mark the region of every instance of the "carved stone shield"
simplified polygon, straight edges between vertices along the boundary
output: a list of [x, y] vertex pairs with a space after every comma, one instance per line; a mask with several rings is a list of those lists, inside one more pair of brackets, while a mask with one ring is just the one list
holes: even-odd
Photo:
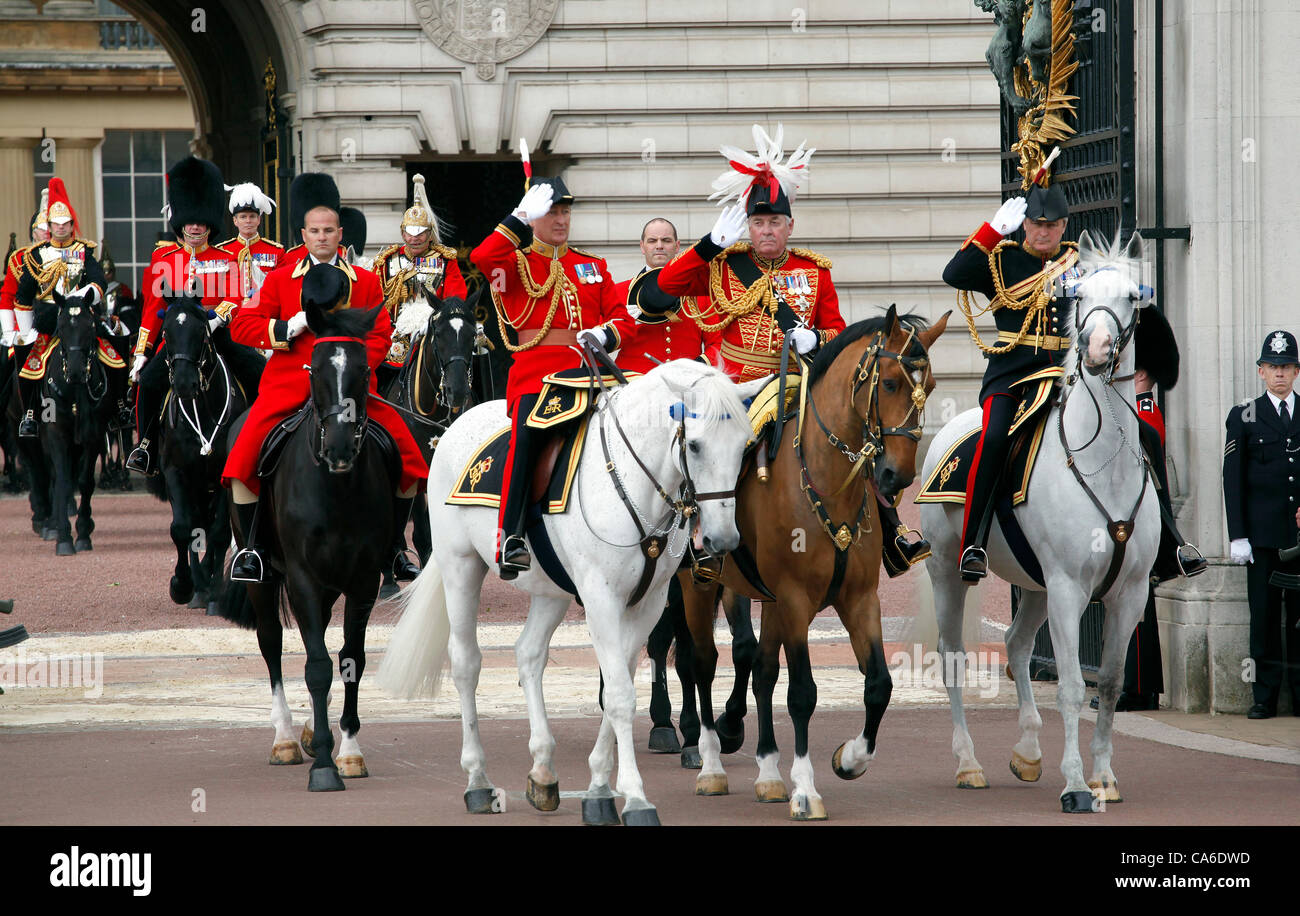
[[476, 74], [482, 79], [487, 80], [494, 78], [496, 65], [518, 56], [539, 40], [553, 19], [560, 0], [415, 0], [414, 6], [424, 31], [437, 46], [456, 59], [476, 64]]

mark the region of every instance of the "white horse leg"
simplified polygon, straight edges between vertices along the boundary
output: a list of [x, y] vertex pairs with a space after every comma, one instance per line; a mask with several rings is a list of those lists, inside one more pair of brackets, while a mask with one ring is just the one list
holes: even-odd
[[942, 562], [933, 557], [927, 563], [927, 571], [931, 578], [939, 636], [937, 648], [941, 659], [945, 660], [943, 675], [949, 699], [953, 725], [952, 750], [957, 759], [957, 784], [959, 788], [988, 788], [987, 778], [976, 758], [965, 718], [962, 698], [965, 676], [964, 664], [949, 665], [945, 661], [950, 658], [965, 658], [962, 636], [964, 609], [967, 587], [960, 580], [955, 563], [936, 565]]
[[533, 766], [527, 777], [527, 798], [534, 807], [542, 811], [553, 811], [559, 807], [558, 777], [553, 768], [553, 751], [556, 743], [548, 722], [542, 688], [542, 678], [552, 637], [570, 603], [569, 597], [558, 598], [533, 595], [525, 625], [514, 647], [520, 679], [526, 697], [530, 722], [529, 748], [533, 758]]
[[1103, 626], [1103, 647], [1098, 678], [1100, 699], [1098, 715], [1091, 747], [1093, 758], [1093, 775], [1088, 784], [1098, 798], [1105, 802], [1122, 802], [1122, 798], [1111, 766], [1114, 712], [1121, 686], [1130, 637], [1145, 611], [1146, 583], [1145, 579], [1121, 589], [1113, 589], [1110, 594]]
[[302, 754], [296, 737], [293, 732], [292, 714], [287, 702], [282, 680], [273, 691], [271, 719], [276, 734], [270, 762], [274, 765], [294, 765], [303, 763]]
[[1058, 671], [1058, 705], [1063, 721], [1065, 738], [1061, 769], [1066, 785], [1061, 795], [1062, 808], [1067, 814], [1092, 811], [1093, 796], [1084, 778], [1078, 738], [1078, 721], [1085, 697], [1085, 688], [1078, 657], [1080, 619], [1088, 603], [1088, 595], [1071, 579], [1062, 573], [1048, 579], [1048, 610], [1054, 654]]
[[604, 713], [617, 742], [618, 764], [618, 791], [626, 799], [622, 816], [625, 824], [658, 824], [657, 814], [646, 798], [643, 783], [636, 763], [633, 724], [636, 696], [624, 640], [649, 634], [636, 627], [636, 633], [625, 634], [622, 616], [625, 612], [619, 601], [594, 601], [589, 597], [587, 603], [587, 623], [605, 682]]
[[1030, 679], [1029, 662], [1035, 636], [1047, 616], [1047, 595], [1042, 592], [1021, 590], [1017, 613], [1006, 633], [1009, 671], [1014, 681], [1018, 698], [1020, 739], [1013, 747], [1010, 768], [1014, 775], [1022, 781], [1035, 782], [1040, 778], [1042, 769], [1041, 750], [1038, 739], [1042, 726], [1042, 719], [1037, 708]]
[[474, 814], [500, 813], [502, 808], [498, 801], [498, 791], [486, 774], [486, 756], [481, 741], [477, 711], [476, 694], [482, 663], [482, 654], [477, 638], [477, 618], [480, 589], [487, 568], [476, 556], [455, 558], [442, 567], [449, 626], [448, 655], [461, 706], [462, 732], [461, 766], [468, 778], [464, 799], [468, 812]]

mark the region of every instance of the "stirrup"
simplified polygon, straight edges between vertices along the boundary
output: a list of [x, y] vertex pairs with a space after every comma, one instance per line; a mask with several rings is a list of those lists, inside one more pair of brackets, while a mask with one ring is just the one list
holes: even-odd
[[149, 477], [152, 472], [148, 439], [143, 439], [140, 444], [131, 451], [125, 463], [125, 468]]
[[29, 409], [24, 415], [18, 426], [18, 436], [22, 438], [36, 438], [38, 434], [37, 426], [34, 417], [34, 411]]
[[972, 584], [987, 576], [988, 568], [987, 552], [980, 546], [970, 546], [963, 551], [960, 562], [960, 571], [963, 581]]
[[[900, 524], [897, 534], [894, 540], [894, 544], [910, 566], [931, 556], [931, 543], [923, 536], [921, 532]], [[913, 542], [906, 539], [909, 534], [917, 534], [917, 540]]]
[[396, 582], [410, 582], [417, 578], [420, 572], [420, 567], [409, 559], [409, 555], [413, 552], [408, 549], [395, 550], [391, 566], [392, 579]]
[[531, 570], [531, 555], [522, 536], [514, 535], [507, 537], [503, 545], [500, 566], [500, 577], [504, 580], [511, 580], [517, 577], [520, 572]]
[[[1192, 543], [1184, 543], [1175, 550], [1175, 557], [1182, 575], [1186, 577], [1192, 577], [1204, 572], [1209, 565], [1198, 549]], [[1184, 558], [1184, 551], [1188, 551], [1189, 555]]]
[[237, 552], [232, 559], [230, 578], [233, 581], [260, 583], [264, 581], [264, 569], [261, 555], [255, 548], [245, 547]]

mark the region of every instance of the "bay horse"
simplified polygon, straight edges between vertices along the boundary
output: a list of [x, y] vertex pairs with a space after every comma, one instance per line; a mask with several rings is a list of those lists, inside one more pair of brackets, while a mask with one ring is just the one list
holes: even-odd
[[[1019, 780], [1033, 782], [1041, 778], [1040, 718], [1031, 687], [1028, 662], [1036, 632], [1047, 619], [1058, 669], [1058, 703], [1066, 739], [1060, 768], [1067, 784], [1059, 797], [1064, 813], [1090, 813], [1102, 803], [1122, 801], [1111, 765], [1113, 716], [1120, 690], [1129, 639], [1145, 609], [1150, 574], [1160, 535], [1159, 510], [1148, 468], [1138, 437], [1131, 339], [1140, 314], [1141, 238], [1135, 232], [1128, 246], [1098, 247], [1085, 231], [1079, 242], [1079, 265], [1084, 273], [1075, 288], [1074, 342], [1066, 355], [1064, 395], [1051, 409], [1025, 501], [1012, 511], [1040, 564], [1044, 582], [1038, 583], [1016, 560], [998, 523], [993, 526], [988, 549], [990, 570], [1022, 590], [1019, 609], [1006, 634], [1008, 668], [1018, 695], [1020, 739], [1012, 750], [1011, 769]], [[965, 655], [961, 635], [965, 592], [958, 570], [962, 523], [962, 505], [929, 503], [921, 508], [922, 527], [934, 553], [927, 564], [939, 627], [938, 650], [955, 664], [943, 666], [954, 725], [952, 748], [958, 760], [958, 787], [987, 788], [987, 778], [975, 757], [962, 706]], [[1080, 619], [1091, 600], [1102, 600], [1106, 608], [1098, 683], [1100, 705], [1092, 744], [1093, 778], [1085, 782], [1078, 744], [1078, 716], [1086, 695], [1078, 657]], [[981, 424], [980, 410], [972, 409], [951, 420], [936, 436], [926, 460], [926, 476], [957, 440]]]
[[168, 587], [172, 602], [217, 613], [224, 587], [223, 564], [231, 538], [227, 489], [220, 483], [228, 452], [227, 432], [249, 405], [249, 398], [214, 344], [208, 311], [193, 297], [183, 296], [171, 300], [163, 321], [164, 352], [171, 391], [164, 408], [159, 435], [161, 475], [145, 479], [150, 492], [171, 504], [172, 516], [170, 535], [176, 549], [176, 564]]
[[[402, 309], [394, 328], [394, 335], [405, 334], [410, 338], [411, 346], [406, 361], [387, 389], [380, 392], [398, 411], [426, 460], [430, 461], [439, 438], [453, 419], [473, 403], [473, 369], [476, 334], [475, 308], [483, 286], [466, 300], [454, 297], [442, 300], [421, 286], [425, 302], [408, 302]], [[431, 552], [427, 498], [420, 493], [414, 500], [412, 509], [413, 533], [412, 540], [421, 563], [426, 562]], [[392, 571], [386, 570], [380, 596], [384, 599], [396, 594], [395, 584], [389, 594]]]
[[[544, 516], [542, 524], [555, 553], [583, 601], [587, 623], [605, 684], [604, 711], [596, 745], [589, 758], [591, 780], [583, 804], [584, 823], [617, 823], [610, 780], [617, 745], [619, 793], [626, 799], [621, 818], [625, 824], [658, 824], [656, 809], [647, 799], [636, 761], [632, 729], [636, 698], [633, 673], [646, 636], [662, 614], [670, 578], [676, 572], [693, 524], [709, 550], [728, 550], [739, 542], [734, 517], [734, 486], [750, 430], [741, 398], [755, 394], [761, 382], [736, 387], [722, 372], [694, 361], [678, 360], [657, 367], [616, 390], [599, 395], [599, 405], [586, 419], [586, 442], [572, 485], [568, 512]], [[431, 561], [398, 600], [404, 610], [381, 667], [380, 684], [401, 696], [436, 692], [442, 667], [449, 654], [462, 709], [462, 766], [469, 778], [464, 800], [471, 814], [498, 811], [479, 736], [475, 692], [482, 660], [476, 634], [480, 589], [495, 557], [498, 512], [492, 507], [445, 504], [467, 463], [490, 438], [509, 426], [503, 402], [494, 401], [469, 409], [443, 436], [429, 471], [430, 521], [435, 534]], [[527, 620], [515, 648], [520, 677], [528, 702], [533, 762], [527, 781], [527, 798], [540, 811], [559, 806], [559, 781], [553, 765], [554, 739], [547, 720], [541, 684], [550, 641], [573, 598], [536, 563], [511, 583], [531, 596]]]
[[[365, 668], [365, 633], [383, 569], [390, 557], [397, 469], [366, 429], [370, 371], [365, 340], [381, 308], [324, 310], [304, 297], [307, 326], [317, 338], [311, 354], [309, 413], [289, 435], [274, 471], [262, 480], [258, 540], [270, 566], [262, 583], [228, 582], [219, 614], [246, 628], [256, 628], [259, 645], [271, 678], [272, 722], [276, 731], [271, 764], [303, 763], [283, 687], [281, 660], [283, 632], [279, 609], [283, 592], [301, 634], [307, 655], [305, 675], [313, 710], [312, 722], [303, 729], [301, 744], [314, 758], [307, 785], [310, 791], [344, 790], [342, 779], [369, 775], [356, 736], [360, 728], [357, 705], [359, 683]], [[334, 745], [328, 720], [328, 694], [333, 677], [324, 637], [335, 601], [345, 595], [342, 648], [338, 656], [344, 696], [338, 764], [331, 757]], [[244, 420], [242, 416], [228, 437], [232, 444]], [[236, 538], [242, 544], [247, 539], [234, 519]]]
[[[876, 499], [891, 501], [913, 481], [924, 404], [935, 383], [927, 353], [947, 326], [948, 313], [930, 328], [916, 315], [899, 315], [892, 305], [885, 315], [854, 323], [831, 340], [804, 370], [800, 398], [807, 403], [798, 421], [784, 424], [766, 483], [751, 467], [738, 486], [737, 519], [745, 552], [761, 583], [751, 582], [728, 556], [718, 583], [702, 590], [690, 587], [689, 571], [681, 573], [687, 617], [695, 645], [695, 671], [703, 726], [700, 738], [701, 771], [697, 779], [697, 795], [724, 795], [730, 791], [720, 757], [724, 737], [732, 748], [743, 739], [743, 700], [721, 721], [714, 720], [711, 693], [718, 655], [713, 639], [713, 608], [721, 585], [761, 602], [760, 637], [753, 670], [753, 688], [759, 724], [755, 793], [759, 802], [789, 802], [792, 819], [819, 820], [828, 817], [808, 758], [808, 728], [817, 697], [808, 650], [808, 627], [818, 612], [833, 605], [848, 633], [864, 682], [865, 725], [862, 732], [836, 749], [831, 769], [842, 779], [860, 778], [876, 753], [878, 729], [893, 690], [884, 655], [880, 606], [877, 594], [883, 544]], [[791, 771], [794, 793], [788, 793], [780, 774], [771, 703], [784, 649], [789, 681], [787, 701], [795, 732], [795, 756]]]
[[[40, 420], [38, 438], [18, 440], [32, 482], [29, 497], [33, 512], [33, 528], [47, 540], [56, 540], [56, 556], [67, 556], [93, 549], [91, 537], [94, 527], [90, 501], [95, 487], [95, 465], [103, 450], [107, 426], [115, 406], [107, 395], [117, 382], [110, 373], [125, 375], [125, 368], [108, 370], [98, 357], [98, 338], [108, 336], [103, 328], [98, 292], [89, 289], [64, 296], [55, 289], [51, 302], [36, 304], [34, 327], [58, 340], [47, 358], [45, 377], [40, 389], [41, 403], [35, 412]], [[79, 491], [75, 543], [67, 513], [74, 491]], [[17, 408], [17, 398], [11, 398], [10, 412]]]

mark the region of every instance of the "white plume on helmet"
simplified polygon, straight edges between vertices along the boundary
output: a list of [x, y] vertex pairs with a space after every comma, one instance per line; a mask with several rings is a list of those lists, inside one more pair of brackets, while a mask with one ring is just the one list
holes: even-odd
[[239, 208], [253, 207], [263, 214], [269, 216], [276, 205], [258, 186], [250, 182], [229, 186], [225, 186], [225, 190], [231, 192], [228, 208], [232, 214]]
[[719, 151], [729, 162], [729, 168], [712, 182], [713, 192], [709, 198], [723, 205], [733, 198], [744, 203], [755, 184], [765, 185], [774, 179], [792, 202], [806, 184], [811, 156], [817, 150], [804, 148], [805, 140], [783, 163], [783, 124], [778, 124], [775, 138], [770, 137], [760, 125], [754, 124], [753, 135], [757, 150], [757, 156], [732, 146], [722, 146]]

